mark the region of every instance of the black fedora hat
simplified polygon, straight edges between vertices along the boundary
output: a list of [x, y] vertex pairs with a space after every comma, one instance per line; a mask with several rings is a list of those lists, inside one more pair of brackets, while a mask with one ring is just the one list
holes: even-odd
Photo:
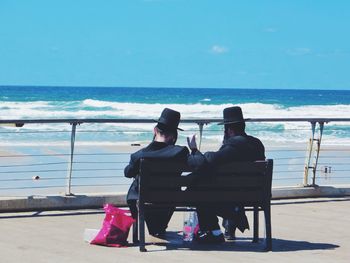
[[179, 128], [178, 127], [180, 119], [180, 114], [179, 112], [168, 108], [164, 108], [164, 109], [161, 114], [161, 115], [158, 120], [153, 120], [158, 123], [157, 126], [162, 129], [167, 130], [175, 130], [177, 129], [183, 131], [183, 129]]
[[234, 107], [229, 107], [224, 109], [223, 112], [223, 122], [218, 123], [218, 125], [230, 124], [234, 123], [245, 122], [246, 119], [243, 118], [243, 114], [241, 108], [238, 106], [232, 106]]

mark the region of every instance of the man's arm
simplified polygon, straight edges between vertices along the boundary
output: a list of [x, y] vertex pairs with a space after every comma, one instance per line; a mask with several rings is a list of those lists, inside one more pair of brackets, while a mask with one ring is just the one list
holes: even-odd
[[190, 167], [196, 169], [194, 170], [198, 170], [206, 166], [207, 162], [205, 156], [198, 150], [194, 151], [192, 151], [188, 158], [187, 162]]
[[124, 176], [128, 178], [135, 178], [139, 171], [139, 159], [134, 157], [134, 155], [131, 155], [129, 164], [125, 167], [124, 172]]
[[238, 148], [234, 147], [230, 145], [223, 145], [219, 150], [215, 152], [211, 152], [211, 151], [205, 153], [204, 156], [208, 164], [212, 167], [214, 167], [223, 164], [228, 163], [235, 159], [238, 159], [239, 153]]
[[210, 168], [229, 162], [239, 157], [239, 147], [237, 143], [237, 147], [230, 145], [223, 145], [218, 151], [214, 152], [207, 152], [203, 155], [197, 148], [195, 136], [191, 138], [187, 138], [188, 145], [191, 150], [191, 154], [189, 157], [188, 162], [189, 166], [197, 169]]
[[204, 155], [198, 150], [196, 141], [196, 137], [194, 134], [191, 139], [188, 137], [187, 136], [188, 147], [190, 148], [191, 152], [191, 153], [189, 156], [187, 161], [188, 165], [196, 170], [203, 169], [206, 165], [206, 159]]

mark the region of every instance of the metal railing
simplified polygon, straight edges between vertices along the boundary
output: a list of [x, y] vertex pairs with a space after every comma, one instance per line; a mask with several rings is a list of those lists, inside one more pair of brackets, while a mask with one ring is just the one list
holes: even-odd
[[[75, 153], [76, 135], [81, 125], [88, 124], [148, 124], [155, 122], [149, 119], [44, 119], [10, 120], [0, 120], [0, 127], [4, 125], [16, 127], [16, 130], [6, 130], [0, 132], [0, 143], [1, 141], [1, 134], [12, 133], [24, 134], [33, 133], [42, 133], [46, 132], [56, 134], [60, 132], [70, 133], [69, 152], [59, 153], [31, 154], [0, 154], [0, 181], [13, 183], [35, 180], [47, 181], [62, 180], [62, 176], [42, 178], [36, 174], [51, 173], [66, 173], [65, 195], [72, 195], [72, 178], [86, 181], [97, 179], [107, 179], [118, 178], [119, 182], [108, 182], [100, 184], [95, 182], [90, 184], [76, 184], [75, 187], [83, 187], [126, 186], [131, 183], [122, 181], [123, 175], [108, 175], [107, 172], [122, 171], [127, 162], [131, 152], [97, 152]], [[343, 148], [338, 146], [334, 151], [326, 148], [322, 148], [325, 154], [321, 155], [321, 144], [326, 126], [331, 123], [350, 123], [350, 118], [257, 118], [245, 120], [249, 123], [310, 123], [309, 129], [302, 132], [309, 132], [309, 138], [305, 138], [305, 143], [297, 148], [292, 145], [282, 147], [266, 147], [268, 158], [275, 158], [275, 173], [294, 175], [300, 173], [300, 177], [274, 177], [274, 181], [283, 180], [302, 180], [302, 186], [315, 186], [318, 172], [329, 176], [332, 172], [344, 172], [339, 178], [348, 179], [350, 170], [347, 164], [350, 160], [350, 154], [347, 147]], [[199, 135], [199, 146], [203, 144], [205, 134], [214, 133], [222, 134], [222, 130], [214, 129], [206, 130], [205, 125], [221, 122], [221, 119], [187, 119], [180, 122], [184, 124], [194, 124], [198, 127], [189, 131], [197, 131]], [[29, 131], [20, 132], [22, 128], [36, 124], [71, 124], [71, 130]], [[5, 163], [12, 158], [46, 158], [50, 157], [69, 158], [65, 161], [43, 161], [31, 163], [24, 162], [16, 163]], [[17, 187], [12, 185], [8, 187], [0, 187], [0, 193], [5, 190], [14, 191], [21, 189], [35, 189], [35, 186], [27, 186]], [[115, 133], [126, 132], [118, 130], [81, 130], [81, 132], [100, 133]], [[102, 156], [109, 157], [123, 156], [124, 160], [92, 161], [94, 159]], [[85, 176], [74, 176], [79, 172], [102, 172], [106, 174], [96, 176], [91, 175]], [[34, 174], [33, 178], [8, 178], [18, 173]], [[96, 168], [93, 164], [118, 164], [118, 167]], [[81, 157], [88, 156], [89, 160], [76, 161], [77, 156]], [[39, 187], [46, 188], [57, 188], [57, 184], [49, 185]], [[345, 168], [335, 170], [331, 166], [335, 164]], [[39, 169], [36, 167], [49, 167], [60, 167], [53, 169]], [[83, 165], [84, 168], [73, 168], [76, 164]], [[148, 132], [143, 130], [130, 131], [127, 132]], [[67, 165], [68, 169], [62, 169], [61, 165]], [[322, 157], [328, 157], [327, 161], [323, 161]], [[300, 132], [302, 129], [295, 129], [294, 132]], [[327, 152], [333, 154], [327, 156]], [[291, 159], [295, 163], [289, 163]], [[6, 174], [6, 178], [1, 177]], [[283, 170], [286, 166], [288, 169]], [[29, 168], [24, 170], [21, 168]]]

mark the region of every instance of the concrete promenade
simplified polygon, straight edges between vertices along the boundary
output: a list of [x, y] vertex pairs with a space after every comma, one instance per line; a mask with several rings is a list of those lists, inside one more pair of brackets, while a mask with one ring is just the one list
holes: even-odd
[[[227, 242], [222, 245], [204, 246], [183, 244], [179, 232], [182, 227], [183, 213], [175, 213], [170, 224], [167, 240], [157, 240], [147, 237], [148, 244], [146, 253], [140, 253], [138, 247], [132, 246], [125, 248], [112, 248], [90, 245], [83, 241], [83, 233], [85, 228], [100, 228], [104, 215], [101, 210], [86, 210], [39, 212], [0, 213], [0, 263], [23, 262], [29, 263], [68, 262], [94, 262], [98, 263], [121, 262], [211, 262], [303, 262], [314, 263], [327, 262], [350, 262], [350, 197], [344, 198], [330, 198], [278, 200], [273, 201], [272, 212], [272, 222], [273, 252], [262, 252], [263, 243], [254, 244], [250, 242], [251, 231], [242, 234], [238, 233], [238, 239], [234, 242]], [[260, 222], [260, 238], [264, 235], [262, 212]], [[248, 212], [248, 216], [251, 223], [252, 212]]]

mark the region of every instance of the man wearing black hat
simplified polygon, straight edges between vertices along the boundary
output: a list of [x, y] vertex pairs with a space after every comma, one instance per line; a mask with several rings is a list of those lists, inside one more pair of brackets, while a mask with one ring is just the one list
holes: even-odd
[[[127, 201], [131, 211], [133, 218], [137, 218], [137, 211], [136, 202], [138, 198], [138, 179], [139, 163], [141, 158], [151, 158], [168, 159], [183, 160], [185, 163], [189, 154], [187, 147], [184, 147], [175, 145], [177, 138], [177, 130], [183, 130], [178, 127], [180, 119], [180, 113], [171, 109], [165, 108], [162, 112], [160, 117], [156, 122], [158, 123], [154, 128], [154, 137], [152, 142], [146, 147], [132, 154], [131, 153], [130, 163], [125, 167], [124, 174], [126, 177], [135, 179], [130, 187], [127, 196]], [[145, 211], [145, 219], [150, 235], [159, 236], [165, 233], [168, 223], [174, 211], [174, 207], [170, 207], [168, 208], [147, 208]]]
[[[240, 107], [237, 106], [224, 109], [223, 113], [224, 121], [218, 125], [225, 125], [225, 130], [223, 143], [219, 150], [215, 152], [207, 152], [204, 154], [198, 151], [194, 135], [191, 140], [188, 138], [188, 145], [192, 152], [189, 158], [189, 164], [197, 169], [200, 176], [196, 180], [205, 180], [205, 175], [211, 176], [215, 176], [215, 167], [227, 163], [238, 161], [253, 161], [265, 159], [265, 152], [264, 147], [260, 140], [245, 133], [245, 121]], [[197, 207], [200, 231], [195, 240], [201, 243], [220, 243], [226, 241], [222, 233], [218, 224], [218, 220], [217, 216], [223, 217], [223, 225], [225, 228], [225, 237], [229, 239], [234, 239], [236, 227], [242, 232], [246, 229], [249, 229], [248, 221], [244, 211], [244, 207], [229, 207], [218, 204], [214, 207]]]

